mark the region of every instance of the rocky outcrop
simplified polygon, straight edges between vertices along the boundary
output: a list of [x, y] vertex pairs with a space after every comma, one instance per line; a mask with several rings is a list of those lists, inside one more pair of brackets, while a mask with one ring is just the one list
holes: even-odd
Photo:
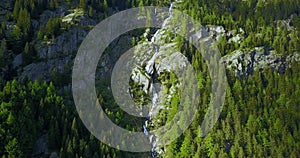
[[34, 148], [33, 147], [32, 157], [36, 158], [38, 157], [49, 156], [48, 141], [48, 134], [45, 134], [39, 138], [36, 142]]
[[49, 81], [52, 71], [55, 70], [59, 73], [62, 73], [64, 70], [65, 66], [69, 66], [67, 65], [72, 61], [70, 57], [66, 57], [68, 58], [58, 59], [50, 59], [46, 61], [35, 63], [33, 63], [23, 68], [20, 73], [21, 74], [19, 77], [21, 80], [26, 77], [27, 77], [33, 80], [41, 79], [44, 80]]
[[18, 67], [21, 66], [22, 62], [23, 64], [23, 53], [22, 53], [18, 55], [14, 58], [14, 59], [12, 63], [12, 67], [13, 69]]
[[258, 69], [262, 69], [266, 67], [270, 67], [274, 70], [278, 72], [279, 74], [283, 74], [293, 61], [300, 61], [300, 57], [298, 53], [295, 53], [287, 56], [283, 56], [277, 53], [273, 50], [269, 50], [265, 49], [262, 47], [257, 47], [250, 50], [237, 50], [233, 52], [229, 55], [223, 57], [222, 60], [225, 64], [228, 69], [234, 71], [237, 76], [242, 77], [246, 77], [252, 74], [253, 74], [254, 70]]
[[60, 58], [68, 56], [74, 56], [76, 53], [82, 40], [84, 39], [88, 32], [84, 29], [77, 27], [75, 27], [70, 30], [63, 33], [59, 36], [52, 42], [48, 44], [47, 43], [37, 44], [35, 45], [35, 49], [38, 53], [39, 58], [42, 59], [49, 59]]
[[[107, 49], [108, 51], [104, 51], [98, 62], [98, 63], [95, 75], [96, 85], [99, 84], [103, 84], [101, 83], [109, 81], [111, 80], [111, 76], [115, 65], [118, 60], [120, 59], [121, 55], [132, 47], [132, 42], [131, 44], [132, 39], [132, 36], [130, 35], [123, 35], [119, 37], [112, 42]], [[109, 85], [107, 85], [108, 87], [109, 90]]]
[[[34, 48], [37, 53], [38, 57], [38, 62], [30, 64], [26, 66], [18, 68], [17, 72], [20, 79], [22, 79], [26, 76], [33, 80], [40, 78], [45, 80], [49, 80], [52, 70], [56, 69], [58, 73], [63, 72], [65, 67], [70, 67], [80, 45], [80, 44], [87, 34], [90, 28], [88, 27], [96, 25], [96, 22], [85, 14], [76, 16], [78, 23], [79, 24], [73, 25], [71, 29], [63, 32], [52, 41], [42, 41], [36, 44]], [[60, 6], [59, 8], [53, 11], [45, 10], [40, 16], [39, 21], [33, 20], [32, 19], [32, 23], [35, 29], [38, 29], [40, 25], [45, 25], [49, 19], [49, 18], [62, 17], [70, 13], [65, 6]], [[13, 67], [16, 68], [22, 64], [19, 63], [23, 60], [19, 54], [15, 59], [13, 63]]]
[[52, 153], [50, 149], [49, 151], [48, 144], [48, 135], [47, 133], [43, 135], [35, 142], [35, 145], [33, 149], [31, 157], [34, 158], [39, 158], [46, 157], [53, 158], [57, 158], [59, 157], [58, 153], [54, 151]]

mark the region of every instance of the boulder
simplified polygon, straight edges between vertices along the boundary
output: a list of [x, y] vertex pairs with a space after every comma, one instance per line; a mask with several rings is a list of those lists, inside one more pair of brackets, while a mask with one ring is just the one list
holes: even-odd
[[12, 63], [12, 65], [13, 69], [14, 69], [20, 66], [23, 62], [23, 53], [22, 53], [18, 55], [14, 58], [14, 59]]
[[224, 56], [221, 60], [225, 64], [227, 69], [234, 71], [237, 76], [242, 77], [242, 76], [246, 77], [252, 74], [253, 74], [254, 70], [258, 69], [262, 69], [266, 67], [270, 67], [275, 70], [279, 73], [282, 74], [285, 72], [286, 68], [290, 66], [290, 65], [293, 60], [298, 61], [300, 61], [299, 55], [296, 53], [285, 56], [279, 54], [274, 50], [266, 50], [262, 47], [256, 47], [250, 50], [237, 50], [228, 55]]

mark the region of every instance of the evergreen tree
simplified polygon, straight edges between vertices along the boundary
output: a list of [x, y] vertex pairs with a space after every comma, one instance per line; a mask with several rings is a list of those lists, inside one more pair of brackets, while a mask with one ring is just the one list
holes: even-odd
[[31, 25], [30, 14], [26, 9], [23, 8], [21, 9], [20, 10], [17, 21], [17, 25], [21, 30], [24, 33], [25, 37], [29, 34], [30, 29]]
[[14, 6], [13, 15], [14, 19], [18, 19], [19, 13], [21, 6], [20, 0], [16, 0]]
[[108, 12], [109, 8], [108, 5], [107, 0], [104, 0], [103, 5], [105, 18], [106, 17], [108, 16]]
[[81, 9], [86, 10], [87, 6], [87, 1], [85, 0], [80, 0], [80, 5], [79, 3], [80, 8], [83, 8]]
[[89, 17], [93, 17], [93, 7], [91, 6], [89, 6], [89, 12], [88, 13]]
[[3, 39], [1, 40], [0, 53], [0, 67], [4, 65], [5, 64], [5, 60], [4, 59], [6, 54], [7, 48], [7, 44], [5, 39]]
[[71, 6], [72, 1], [70, 0], [65, 0], [65, 2], [67, 6]]
[[50, 2], [49, 6], [51, 10], [53, 10], [57, 8], [58, 6], [58, 1], [56, 0], [50, 0]]
[[192, 147], [191, 149], [192, 143], [192, 138], [191, 133], [188, 129], [185, 133], [185, 135], [184, 140], [180, 149], [181, 155], [181, 157], [188, 157], [190, 156], [192, 152]]

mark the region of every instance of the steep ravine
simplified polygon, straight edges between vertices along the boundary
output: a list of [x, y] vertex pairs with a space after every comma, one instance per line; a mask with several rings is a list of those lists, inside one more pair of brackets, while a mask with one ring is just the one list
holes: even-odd
[[[149, 57], [145, 57], [146, 59], [139, 59], [142, 57], [138, 55], [135, 56], [138, 61], [142, 61], [140, 67], [133, 72], [134, 76], [143, 76], [142, 72], [146, 72], [148, 77], [145, 76], [143, 82], [137, 78], [131, 78], [137, 83], [145, 86], [150, 84], [150, 89], [146, 89], [145, 91], [152, 93], [152, 99], [148, 117], [143, 125], [141, 125], [144, 132], [149, 138], [149, 140], [152, 144], [152, 149], [151, 153], [153, 158], [160, 155], [165, 151], [159, 145], [159, 137], [152, 134], [149, 128], [154, 129], [157, 127], [157, 122], [154, 121], [160, 109], [166, 109], [171, 108], [162, 103], [163, 98], [172, 98], [172, 92], [168, 92], [167, 94], [160, 94], [156, 85], [158, 85], [159, 89], [163, 91], [163, 86], [157, 82], [153, 82], [156, 78], [156, 76], [161, 74], [163, 70], [171, 71], [162, 65], [172, 64], [172, 61], [179, 60], [181, 58], [174, 58], [177, 50], [175, 48], [177, 43], [171, 40], [169, 43], [165, 43], [167, 36], [164, 28], [168, 26], [169, 22], [172, 17], [172, 11], [173, 7], [179, 4], [175, 0], [171, 5], [169, 9], [169, 16], [163, 23], [162, 28], [156, 31], [150, 41], [144, 41], [143, 45], [148, 46], [153, 46], [154, 53]], [[237, 50], [227, 55], [222, 57], [222, 60], [228, 70], [233, 71], [236, 76], [241, 77], [247, 77], [252, 74], [256, 69], [263, 69], [266, 67], [270, 67], [279, 74], [283, 74], [293, 61], [300, 62], [300, 56], [296, 53], [286, 56], [279, 55], [276, 51], [269, 49], [265, 49], [262, 47], [256, 47], [245, 50]], [[221, 36], [229, 36], [228, 42], [236, 42], [241, 43], [244, 39], [243, 35], [226, 30], [223, 26], [206, 26], [206, 31], [208, 31], [210, 36], [218, 41]], [[238, 32], [244, 33], [243, 28]], [[146, 63], [144, 68], [142, 67], [143, 63]], [[138, 50], [135, 52], [142, 52], [144, 51]], [[184, 63], [181, 68], [185, 68]], [[145, 81], [150, 77], [149, 81]], [[169, 89], [174, 89], [174, 86]], [[164, 62], [169, 60], [169, 62]]]
[[[22, 55], [17, 55], [13, 63], [13, 64], [18, 73], [18, 78], [22, 79], [26, 76], [33, 80], [40, 78], [47, 80], [49, 80], [52, 72], [55, 68], [59, 72], [63, 72], [65, 68], [72, 66], [73, 60], [80, 43], [88, 32], [88, 30], [81, 27], [82, 26], [95, 25], [95, 21], [86, 16], [82, 16], [80, 26], [64, 32], [60, 35], [51, 43], [39, 43], [34, 46], [38, 54], [38, 58], [37, 62], [22, 66]], [[159, 138], [151, 134], [149, 128], [155, 128], [157, 123], [153, 120], [159, 111], [161, 109], [166, 108], [161, 102], [162, 98], [168, 98], [172, 97], [172, 92], [167, 93], [168, 96], [164, 96], [161, 92], [164, 88], [157, 79], [160, 73], [167, 69], [162, 63], [168, 61], [167, 63], [172, 64], [172, 60], [176, 59], [181, 60], [180, 56], [176, 56], [175, 51], [176, 42], [172, 42], [164, 44], [165, 38], [167, 38], [167, 34], [163, 29], [159, 29], [154, 34], [150, 41], [144, 42], [153, 47], [153, 53], [148, 60], [142, 60], [147, 63], [144, 69], [151, 78], [147, 81], [143, 80], [144, 83], [136, 79], [132, 78], [135, 82], [142, 84], [149, 83], [149, 88], [145, 90], [151, 93], [151, 105], [149, 108], [149, 112], [148, 117], [141, 126], [143, 129], [145, 134], [149, 136], [149, 140], [152, 144], [152, 157], [155, 157], [163, 153], [163, 150], [158, 146], [159, 142]], [[237, 76], [248, 76], [252, 74], [255, 69], [262, 69], [266, 67], [270, 67], [282, 75], [288, 68], [292, 61], [300, 61], [300, 55], [296, 52], [291, 55], [285, 56], [277, 55], [280, 53], [273, 50], [266, 50], [261, 47], [256, 47], [245, 50], [237, 50], [228, 55], [224, 56], [222, 59], [228, 70], [234, 71]], [[98, 74], [99, 79], [103, 79], [106, 73], [112, 70], [113, 64], [118, 58], [122, 52], [131, 46], [131, 36], [123, 36], [113, 44], [110, 54], [114, 54], [113, 56], [105, 53], [99, 65], [100, 71]], [[225, 29], [221, 26], [207, 26], [211, 36], [215, 36], [217, 39], [225, 34]], [[172, 3], [169, 9], [169, 17], [164, 20], [163, 27], [167, 26], [169, 21], [172, 16], [172, 8], [181, 3], [177, 1]], [[241, 42], [243, 39], [242, 35], [236, 34], [227, 42]], [[136, 76], [144, 76], [140, 70]], [[44, 23], [42, 22], [48, 19], [45, 19], [37, 23]], [[168, 54], [168, 55], [161, 57], [162, 54]]]

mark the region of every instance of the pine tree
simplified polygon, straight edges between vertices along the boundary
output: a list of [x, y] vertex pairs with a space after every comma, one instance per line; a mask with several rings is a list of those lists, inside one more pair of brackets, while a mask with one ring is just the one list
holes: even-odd
[[27, 36], [29, 32], [31, 25], [30, 14], [26, 9], [22, 8], [19, 13], [17, 21], [17, 25], [21, 30], [24, 34], [25, 35]]
[[236, 157], [243, 158], [245, 157], [245, 155], [242, 147], [239, 147], [238, 156]]
[[89, 17], [93, 17], [93, 7], [91, 5], [89, 8], [89, 12], [88, 13]]
[[66, 0], [65, 2], [67, 6], [71, 6], [71, 2], [72, 4], [71, 0]]
[[72, 146], [72, 142], [71, 141], [67, 139], [67, 148], [66, 149], [67, 157], [74, 157], [74, 152]]
[[5, 147], [7, 154], [8, 152], [8, 157], [13, 157], [11, 158], [16, 157], [23, 157], [23, 155], [19, 146], [18, 142], [16, 138], [13, 138], [13, 139], [9, 141]]
[[49, 5], [51, 6], [49, 6], [51, 10], [53, 10], [57, 8], [57, 2], [56, 4], [55, 0], [50, 0], [50, 4]]
[[14, 6], [13, 15], [14, 19], [18, 19], [20, 7], [21, 7], [20, 0], [16, 0]]
[[87, 7], [87, 1], [85, 0], [80, 0], [80, 5], [79, 3], [80, 8], [81, 8], [85, 11]]
[[26, 54], [29, 54], [29, 45], [27, 41], [24, 49], [24, 53]]
[[10, 112], [8, 118], [7, 119], [7, 123], [8, 125], [12, 125], [14, 122], [14, 115], [13, 117], [12, 112]]
[[71, 136], [78, 137], [77, 125], [76, 121], [76, 117], [74, 117], [72, 122], [71, 131], [72, 131]]
[[58, 122], [57, 122], [56, 118], [52, 117], [50, 124], [51, 126], [49, 132], [49, 145], [51, 149], [58, 149], [56, 148], [60, 146], [61, 139], [59, 130], [58, 126]]
[[23, 34], [21, 30], [18, 26], [15, 26], [15, 27], [11, 33], [9, 39], [9, 41], [13, 41], [14, 43], [14, 48], [13, 46], [12, 50], [17, 53], [21, 53], [24, 49], [23, 41], [21, 39], [23, 36]]
[[108, 16], [108, 9], [109, 9], [108, 5], [107, 0], [104, 0], [103, 5], [105, 18], [106, 17]]
[[192, 146], [192, 138], [190, 130], [188, 130], [185, 132], [184, 139], [184, 140], [180, 149], [181, 155], [181, 157], [189, 157], [191, 155], [192, 151], [191, 144]]
[[0, 53], [0, 66], [3, 66], [5, 64], [5, 60], [4, 60], [7, 49], [7, 44], [5, 39], [3, 39], [1, 40]]

